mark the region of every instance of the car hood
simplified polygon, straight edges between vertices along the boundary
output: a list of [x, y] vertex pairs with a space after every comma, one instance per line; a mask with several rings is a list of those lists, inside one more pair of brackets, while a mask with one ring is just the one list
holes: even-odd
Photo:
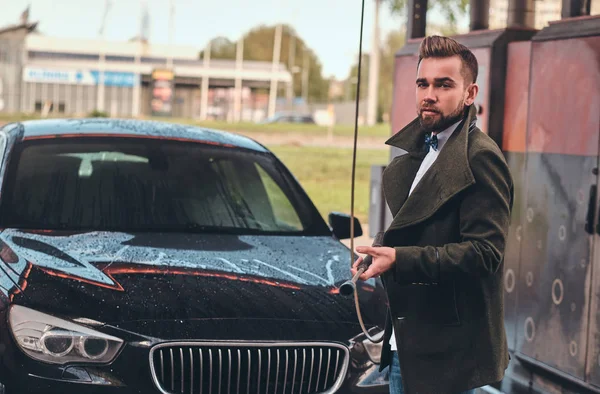
[[[180, 233], [138, 233], [92, 232], [71, 233], [54, 231], [36, 232], [6, 229], [0, 235], [0, 253], [1, 263], [0, 290], [13, 302], [48, 313], [71, 318], [85, 318], [139, 332], [154, 333], [165, 327], [193, 321], [192, 326], [208, 322], [255, 321], [319, 322], [325, 324], [357, 321], [353, 299], [338, 295], [337, 287], [349, 278], [349, 249], [332, 237], [284, 236], [250, 236]], [[384, 303], [379, 282], [369, 281], [359, 285], [366, 322], [373, 313], [382, 317], [380, 308]], [[226, 327], [232, 323], [222, 323], [220, 327]]]

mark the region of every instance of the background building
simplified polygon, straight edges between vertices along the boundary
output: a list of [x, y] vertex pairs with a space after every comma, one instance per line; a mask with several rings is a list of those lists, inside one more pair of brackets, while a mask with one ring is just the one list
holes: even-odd
[[139, 39], [124, 42], [55, 38], [36, 33], [36, 23], [25, 23], [0, 29], [0, 112], [23, 113], [38, 112], [71, 115], [84, 115], [96, 110], [123, 117], [154, 114], [201, 119], [222, 119], [259, 120], [267, 116], [269, 98], [268, 93], [272, 81], [284, 88], [291, 83], [292, 77], [285, 65], [265, 62], [199, 59], [198, 50], [193, 47], [158, 45]]

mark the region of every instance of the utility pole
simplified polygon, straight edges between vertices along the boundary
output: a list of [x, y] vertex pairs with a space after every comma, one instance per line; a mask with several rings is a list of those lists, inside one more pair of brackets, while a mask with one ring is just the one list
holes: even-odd
[[242, 103], [242, 80], [243, 62], [243, 58], [244, 38], [243, 36], [237, 41], [236, 66], [236, 74], [234, 96], [234, 121], [238, 123], [241, 119]]
[[379, 28], [379, 13], [381, 2], [381, 0], [375, 0], [375, 10], [374, 25], [372, 46], [369, 58], [369, 76], [368, 91], [367, 114], [367, 125], [373, 125], [376, 123], [377, 119], [378, 95], [380, 63], [380, 51]]
[[509, 0], [508, 4], [507, 27], [513, 27], [535, 29], [535, 0]]
[[201, 89], [201, 97], [200, 120], [204, 121], [207, 119], [208, 111], [208, 102], [209, 78], [208, 76], [210, 64], [211, 50], [211, 46], [212, 42], [209, 41], [204, 51], [203, 64], [203, 73]]
[[426, 33], [426, 23], [428, 0], [407, 0], [408, 17], [407, 20], [407, 40], [412, 39], [425, 37]]
[[307, 55], [308, 50], [304, 47], [303, 56], [302, 81], [302, 96], [306, 105], [308, 105], [308, 96], [309, 74], [309, 59]]
[[269, 98], [268, 117], [272, 117], [274, 115], [276, 107], [277, 91], [277, 81], [276, 72], [278, 72], [279, 66], [281, 47], [282, 29], [282, 25], [278, 24], [275, 29], [275, 37], [273, 51], [273, 57], [271, 79]]
[[561, 17], [564, 19], [567, 18], [583, 16], [591, 14], [591, 0], [563, 0], [562, 3]]
[[291, 82], [288, 85], [288, 93], [287, 91], [288, 106], [290, 110], [293, 110], [294, 95], [294, 80], [295, 72], [294, 74], [295, 62], [296, 40], [294, 32], [290, 32], [289, 41], [288, 69], [291, 74], [292, 78]]
[[149, 33], [149, 17], [147, 7], [147, 0], [140, 0], [140, 9], [139, 32], [136, 42], [135, 69], [135, 78], [132, 97], [132, 114], [135, 118], [140, 115], [141, 87], [141, 63], [142, 47], [144, 40], [146, 40]]
[[175, 5], [174, 0], [170, 0], [169, 19], [169, 45], [167, 61], [166, 66], [167, 69], [171, 70], [173, 66], [173, 58], [172, 51], [174, 31], [175, 26], [174, 21], [175, 9]]
[[105, 0], [105, 8], [101, 24], [99, 31], [99, 37], [101, 41], [100, 47], [99, 62], [98, 71], [97, 100], [96, 109], [99, 111], [104, 111], [105, 95], [105, 60], [105, 29], [108, 13], [112, 4], [111, 0]]

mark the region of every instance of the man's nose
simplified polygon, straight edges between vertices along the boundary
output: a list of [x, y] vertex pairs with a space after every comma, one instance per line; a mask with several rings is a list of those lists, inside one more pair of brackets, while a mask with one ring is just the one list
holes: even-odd
[[426, 89], [424, 99], [425, 102], [435, 102], [437, 101], [437, 97], [436, 96], [435, 91], [432, 86], [430, 86]]

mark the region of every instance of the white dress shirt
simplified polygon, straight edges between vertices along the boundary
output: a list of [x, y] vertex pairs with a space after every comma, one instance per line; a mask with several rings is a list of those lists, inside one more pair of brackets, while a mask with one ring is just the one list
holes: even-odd
[[[438, 142], [438, 147], [436, 151], [430, 146], [429, 151], [423, 160], [417, 173], [413, 181], [411, 188], [409, 192], [409, 196], [425, 174], [433, 164], [437, 158], [440, 152], [448, 139], [453, 133], [460, 122], [460, 120], [443, 131], [437, 134]], [[392, 335], [389, 342], [391, 347], [392, 352], [397, 350], [397, 346], [393, 328], [392, 325]]]

